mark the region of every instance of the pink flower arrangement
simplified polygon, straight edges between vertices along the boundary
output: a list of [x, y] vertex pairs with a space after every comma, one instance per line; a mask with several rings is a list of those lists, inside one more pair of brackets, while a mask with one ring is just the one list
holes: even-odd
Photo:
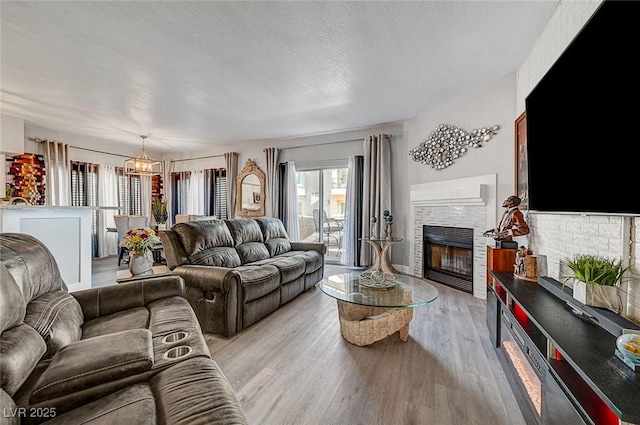
[[152, 229], [148, 228], [131, 228], [125, 235], [120, 245], [128, 249], [131, 255], [138, 255], [143, 256], [148, 251], [152, 250], [155, 245], [161, 243], [160, 239]]

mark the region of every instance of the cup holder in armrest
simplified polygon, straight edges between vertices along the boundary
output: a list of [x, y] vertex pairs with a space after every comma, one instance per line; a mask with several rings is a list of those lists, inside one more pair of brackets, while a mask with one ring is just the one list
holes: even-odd
[[173, 359], [177, 359], [188, 355], [188, 354], [192, 352], [192, 348], [193, 347], [184, 345], [182, 346], [177, 346], [172, 348], [165, 352], [164, 357], [171, 360]]
[[169, 343], [174, 343], [182, 340], [188, 337], [190, 333], [183, 331], [178, 331], [180, 332], [175, 332], [171, 334], [167, 335], [162, 339], [162, 343], [166, 344]]

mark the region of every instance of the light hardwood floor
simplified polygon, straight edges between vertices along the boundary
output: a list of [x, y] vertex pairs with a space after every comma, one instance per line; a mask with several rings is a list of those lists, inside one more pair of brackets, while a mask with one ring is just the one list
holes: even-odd
[[[315, 288], [299, 296], [272, 314], [236, 335], [226, 338], [211, 334], [205, 336], [212, 355], [237, 393], [251, 424], [258, 425], [360, 425], [424, 424], [429, 425], [525, 425], [524, 420], [489, 340], [485, 322], [485, 302], [470, 295], [434, 282], [441, 295], [432, 304], [415, 309], [407, 343], [400, 341], [397, 333], [368, 347], [358, 347], [347, 342], [340, 335], [336, 302]], [[94, 267], [99, 281], [108, 280], [107, 261], [103, 261], [100, 268]], [[325, 276], [340, 272], [345, 268], [327, 266]], [[118, 259], [112, 265], [114, 280]]]
[[112, 256], [99, 259], [94, 259], [92, 262], [92, 288], [117, 284], [116, 283], [117, 271], [122, 270], [126, 270], [129, 265], [124, 263], [118, 266], [118, 256]]

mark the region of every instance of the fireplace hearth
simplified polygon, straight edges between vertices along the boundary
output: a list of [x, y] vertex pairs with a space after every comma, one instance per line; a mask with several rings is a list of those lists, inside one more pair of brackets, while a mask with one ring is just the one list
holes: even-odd
[[423, 230], [423, 277], [469, 293], [473, 293], [473, 229], [453, 227], [424, 225]]

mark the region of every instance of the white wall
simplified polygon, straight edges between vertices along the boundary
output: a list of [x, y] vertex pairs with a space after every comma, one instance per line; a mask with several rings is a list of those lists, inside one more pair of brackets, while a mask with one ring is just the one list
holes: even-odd
[[[394, 216], [394, 234], [405, 239], [403, 243], [395, 245], [392, 254], [392, 263], [408, 267], [413, 262], [409, 258], [409, 186], [413, 184], [498, 173], [498, 199], [513, 194], [513, 159], [514, 155], [513, 122], [517, 116], [515, 109], [515, 74], [511, 74], [443, 107], [402, 123], [398, 123], [344, 132], [287, 139], [250, 141], [198, 151], [161, 156], [148, 151], [155, 159], [180, 160], [172, 164], [173, 171], [225, 167], [224, 152], [239, 152], [239, 171], [248, 159], [253, 159], [265, 172], [266, 168], [264, 147], [277, 147], [281, 149], [279, 161], [327, 161], [363, 154], [362, 140], [369, 134], [387, 133], [392, 135], [391, 164], [393, 178], [392, 203], [391, 211]], [[466, 130], [497, 124], [501, 126], [500, 132], [481, 148], [472, 149], [447, 169], [436, 171], [411, 160], [408, 153], [410, 148], [417, 145], [441, 122], [456, 125]], [[92, 149], [110, 152], [114, 145], [108, 141], [93, 139], [33, 125], [26, 125], [25, 138], [31, 137], [48, 138]], [[70, 153], [72, 159], [121, 166], [125, 158], [72, 149]], [[120, 150], [112, 153], [137, 156], [139, 149], [134, 146], [127, 152], [123, 152], [122, 145], [117, 145]], [[36, 143], [26, 141], [26, 148], [37, 149]], [[215, 157], [190, 160], [184, 159], [207, 157]]]
[[263, 149], [267, 147], [276, 147], [280, 149], [279, 162], [292, 161], [324, 161], [347, 158], [352, 155], [362, 155], [362, 141], [368, 134], [387, 133], [393, 134], [393, 143], [401, 143], [402, 135], [402, 124], [392, 124], [382, 126], [337, 133], [285, 139], [276, 139], [245, 141], [229, 145], [219, 146], [197, 152], [186, 152], [177, 154], [165, 155], [165, 159], [180, 160], [174, 164], [176, 170], [198, 169], [213, 164], [224, 167], [224, 158], [220, 157], [186, 161], [184, 159], [221, 155], [227, 152], [239, 152], [239, 158], [239, 171], [248, 159], [252, 159], [264, 172], [266, 168], [266, 158]]
[[5, 189], [6, 183], [12, 179], [12, 176], [8, 175], [8, 164], [6, 161], [6, 156], [13, 156], [24, 152], [24, 120], [14, 117], [2, 114], [0, 117], [0, 187], [1, 193], [0, 198], [5, 198]]
[[[518, 115], [515, 102], [516, 84], [516, 74], [511, 74], [499, 80], [438, 109], [421, 115], [405, 123], [408, 145], [406, 154], [409, 185], [498, 173], [498, 200], [514, 194], [514, 122]], [[496, 124], [501, 127], [497, 134], [481, 148], [470, 148], [465, 155], [459, 158], [450, 166], [440, 171], [412, 160], [408, 155], [408, 149], [418, 146], [440, 123], [452, 124], [467, 131]]]
[[[239, 152], [239, 171], [249, 157], [266, 171], [264, 147], [281, 147], [280, 160], [326, 160], [339, 159], [362, 153], [362, 145], [357, 142], [334, 144], [328, 143], [361, 139], [370, 134], [392, 133], [392, 171], [393, 175], [392, 210], [394, 217], [394, 235], [404, 238], [406, 243], [394, 246], [392, 261], [396, 264], [407, 266], [413, 262], [409, 258], [409, 185], [491, 174], [498, 174], [497, 200], [501, 200], [514, 193], [514, 120], [524, 111], [525, 97], [555, 61], [599, 5], [600, 1], [569, 1], [563, 0], [518, 71], [435, 110], [428, 111], [403, 123], [337, 133], [282, 140], [262, 140], [232, 144], [195, 152], [189, 152], [168, 156], [163, 159], [180, 159], [222, 154], [229, 151]], [[636, 219], [610, 217], [606, 219], [574, 215], [528, 215], [533, 230], [527, 241], [535, 253], [547, 255], [552, 277], [559, 278], [559, 264], [561, 259], [576, 252], [579, 246], [586, 250], [597, 248], [621, 256], [631, 254], [630, 262], [635, 271], [640, 270], [640, 230]], [[472, 149], [448, 168], [438, 171], [410, 159], [408, 151], [423, 141], [439, 123], [453, 124], [466, 130], [497, 124], [502, 126], [497, 135], [482, 148]], [[98, 140], [25, 124], [25, 138], [32, 137], [55, 139], [74, 145], [110, 152], [114, 145], [107, 140]], [[124, 158], [70, 149], [71, 159], [116, 165], [123, 165]], [[224, 158], [220, 156], [196, 161], [182, 161], [174, 163], [175, 171], [182, 170], [225, 167]], [[630, 298], [627, 315], [640, 320], [640, 300], [640, 284], [629, 287]], [[129, 151], [118, 144], [118, 154], [137, 155], [140, 148], [133, 145]], [[576, 233], [588, 233], [591, 246], [572, 239]], [[25, 151], [32, 151], [36, 147], [25, 141]], [[162, 158], [150, 149], [149, 154], [155, 158]], [[306, 147], [293, 149], [285, 148], [298, 146]]]
[[[405, 137], [407, 144], [404, 148], [402, 169], [406, 169], [406, 183], [402, 186], [395, 186], [395, 191], [403, 193], [404, 205], [400, 222], [407, 223], [409, 219], [409, 201], [408, 192], [411, 185], [493, 174], [497, 174], [497, 198], [500, 205], [503, 199], [514, 194], [514, 122], [517, 117], [515, 98], [516, 94], [516, 75], [514, 73], [464, 96], [436, 110], [430, 111], [405, 122]], [[496, 135], [481, 148], [470, 148], [465, 155], [459, 158], [450, 166], [440, 171], [412, 160], [408, 153], [410, 149], [419, 145], [440, 123], [455, 125], [467, 131], [486, 126], [499, 125], [500, 129]], [[413, 263], [413, 259], [408, 258], [409, 244], [401, 246], [406, 252], [394, 248], [393, 261], [404, 265]], [[395, 256], [402, 253], [401, 259]]]
[[[402, 124], [389, 124], [370, 128], [327, 134], [294, 138], [261, 140], [240, 142], [232, 145], [220, 146], [199, 152], [189, 152], [168, 156], [164, 159], [182, 160], [173, 164], [174, 171], [199, 169], [217, 167], [225, 167], [225, 162], [223, 157], [189, 160], [183, 159], [220, 155], [226, 152], [239, 152], [238, 169], [240, 171], [248, 159], [252, 159], [266, 173], [266, 157], [263, 151], [264, 147], [276, 147], [280, 149], [279, 162], [292, 161], [309, 163], [345, 159], [351, 156], [363, 154], [363, 140], [367, 135], [383, 133], [392, 135], [392, 172], [394, 177], [393, 186], [403, 190], [392, 190], [392, 205], [405, 206], [408, 201], [408, 193], [403, 189], [407, 187], [406, 180], [406, 173], [401, 171], [405, 169], [407, 151]], [[394, 234], [406, 236], [406, 225], [398, 220], [394, 226]], [[405, 260], [398, 260], [402, 264], [407, 264]], [[394, 260], [398, 258], [394, 252]]]
[[[470, 151], [448, 168], [438, 171], [407, 158], [405, 162], [407, 186], [394, 186], [394, 190], [407, 191], [409, 185], [494, 173], [498, 174], [498, 201], [514, 193], [514, 121], [525, 109], [525, 98], [599, 6], [601, 0], [576, 2], [563, 0], [515, 75], [511, 75], [458, 99], [454, 102], [405, 122], [405, 152], [419, 144], [440, 123], [453, 124], [466, 130], [496, 124], [501, 126], [500, 133], [482, 148]], [[526, 238], [526, 244], [537, 254], [547, 255], [550, 276], [560, 280], [564, 272], [560, 267], [561, 260], [576, 253], [593, 253], [628, 259], [633, 271], [633, 283], [623, 286], [628, 292], [627, 307], [623, 315], [640, 322], [640, 257], [640, 229], [637, 218], [624, 217], [539, 214], [527, 214], [527, 219], [532, 229], [531, 234]], [[402, 256], [400, 264], [407, 264], [406, 256]], [[396, 251], [393, 262], [397, 262]], [[408, 220], [405, 214], [401, 220]]]
[[586, 0], [578, 1], [572, 1], [562, 0], [546, 26], [517, 72], [517, 111], [521, 112], [525, 111], [525, 98], [559, 57], [601, 3], [601, 0], [590, 1]]
[[[253, 159], [262, 170], [266, 172], [266, 157], [263, 151], [265, 147], [280, 147], [279, 162], [291, 161], [318, 162], [345, 159], [351, 156], [363, 154], [363, 140], [367, 135], [383, 133], [392, 134], [392, 172], [394, 177], [392, 197], [392, 204], [399, 206], [397, 211], [402, 211], [408, 200], [408, 192], [403, 189], [407, 187], [405, 168], [407, 152], [402, 124], [390, 124], [368, 128], [328, 134], [285, 139], [276, 139], [239, 142], [231, 145], [213, 147], [195, 152], [182, 152], [175, 154], [159, 154], [147, 149], [148, 154], [155, 159], [164, 160], [167, 173], [172, 171], [201, 170], [207, 168], [222, 168], [226, 166], [224, 156], [224, 152], [239, 152], [238, 172], [242, 169], [247, 159]], [[120, 144], [116, 145], [109, 141], [89, 138], [85, 136], [63, 132], [32, 124], [25, 124], [25, 152], [42, 153], [40, 143], [28, 141], [29, 137], [61, 141], [73, 146], [78, 146], [99, 151], [110, 152], [117, 155], [102, 154], [91, 151], [70, 148], [70, 158], [74, 160], [119, 166], [124, 164], [124, 156], [134, 156], [140, 153], [140, 147], [133, 145], [128, 149]], [[406, 236], [407, 227], [404, 221], [397, 219], [394, 225], [394, 234]], [[399, 251], [394, 256], [398, 264], [407, 264], [406, 258], [401, 257], [405, 250]], [[165, 174], [165, 193], [167, 193], [167, 174]], [[118, 151], [114, 151], [114, 146], [118, 146]]]
[[0, 152], [11, 156], [24, 153], [24, 120], [19, 118], [14, 117], [2, 114], [4, 115], [0, 115]]

